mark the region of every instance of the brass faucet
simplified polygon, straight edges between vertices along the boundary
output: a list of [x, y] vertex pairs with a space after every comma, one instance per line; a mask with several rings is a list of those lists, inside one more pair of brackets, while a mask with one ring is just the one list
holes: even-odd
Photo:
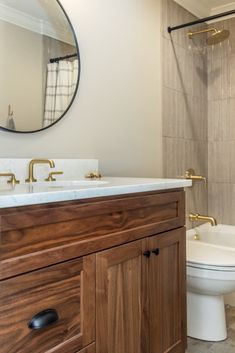
[[193, 181], [203, 181], [205, 182], [205, 186], [207, 186], [207, 178], [201, 175], [196, 175], [195, 171], [193, 171], [195, 170], [191, 168], [189, 169], [185, 172], [185, 176], [183, 176], [187, 179], [189, 179]]
[[10, 172], [2, 172], [1, 174], [0, 172], [0, 177], [10, 177], [10, 180], [7, 181], [8, 184], [13, 184], [11, 185], [19, 184], [20, 182], [20, 181], [16, 179], [15, 174]]
[[43, 159], [34, 159], [30, 161], [29, 166], [29, 171], [28, 178], [24, 181], [29, 182], [35, 182], [38, 180], [34, 178], [34, 165], [37, 164], [49, 164], [50, 168], [54, 168], [55, 166], [54, 162], [53, 160]]
[[210, 222], [212, 226], [216, 226], [217, 224], [217, 222], [215, 218], [210, 216], [201, 215], [197, 213], [196, 214], [192, 213], [190, 213], [189, 216], [189, 220], [193, 222], [195, 221], [199, 221], [201, 220]]

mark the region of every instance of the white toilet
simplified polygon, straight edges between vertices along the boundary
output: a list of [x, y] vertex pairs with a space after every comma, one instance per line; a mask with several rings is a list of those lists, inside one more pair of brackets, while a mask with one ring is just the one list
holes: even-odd
[[[223, 295], [231, 293], [235, 291], [235, 249], [224, 246], [218, 244], [214, 245], [210, 242], [205, 242], [202, 231], [201, 241], [193, 240], [193, 230], [187, 231], [187, 294], [188, 328], [188, 336], [207, 341], [220, 341], [226, 339], [227, 335], [225, 316], [224, 300]], [[211, 238], [217, 235], [213, 234]]]

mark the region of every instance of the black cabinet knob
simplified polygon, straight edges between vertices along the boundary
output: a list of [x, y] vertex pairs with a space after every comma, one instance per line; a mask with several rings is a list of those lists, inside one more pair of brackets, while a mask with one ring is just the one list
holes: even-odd
[[33, 330], [37, 330], [45, 328], [50, 325], [56, 322], [59, 318], [57, 311], [53, 309], [48, 309], [38, 313], [32, 318], [28, 324], [28, 328]]
[[143, 255], [148, 258], [150, 257], [151, 253], [149, 250], [147, 250], [143, 252]]
[[152, 253], [154, 253], [157, 257], [159, 255], [160, 251], [160, 250], [161, 249], [157, 248], [153, 250], [152, 249]]

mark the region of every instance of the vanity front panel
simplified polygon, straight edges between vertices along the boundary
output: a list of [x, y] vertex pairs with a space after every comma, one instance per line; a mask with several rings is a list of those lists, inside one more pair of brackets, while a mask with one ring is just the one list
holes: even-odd
[[127, 196], [109, 197], [41, 205], [4, 209], [0, 210], [1, 235], [0, 240], [0, 279], [27, 272], [38, 268], [47, 266], [91, 253], [157, 233], [183, 226], [185, 217], [184, 210], [184, 191], [178, 190], [172, 192], [148, 193], [136, 194]]

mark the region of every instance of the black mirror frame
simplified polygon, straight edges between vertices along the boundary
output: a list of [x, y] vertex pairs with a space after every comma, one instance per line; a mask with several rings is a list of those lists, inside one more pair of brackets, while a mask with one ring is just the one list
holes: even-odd
[[63, 113], [56, 121], [49, 125], [40, 129], [29, 131], [17, 131], [13, 130], [3, 127], [0, 126], [0, 131], [5, 131], [18, 134], [26, 134], [40, 132], [46, 130], [50, 128], [59, 122], [65, 115], [68, 111], [72, 105], [75, 99], [78, 89], [80, 78], [81, 67], [80, 56], [79, 48], [76, 34], [73, 26], [64, 8], [59, 0], [55, 0], [58, 4], [62, 10], [70, 26], [71, 30], [72, 31], [76, 47], [78, 60], [79, 63], [78, 68], [78, 77], [77, 82], [73, 96], [70, 103], [66, 109]]

